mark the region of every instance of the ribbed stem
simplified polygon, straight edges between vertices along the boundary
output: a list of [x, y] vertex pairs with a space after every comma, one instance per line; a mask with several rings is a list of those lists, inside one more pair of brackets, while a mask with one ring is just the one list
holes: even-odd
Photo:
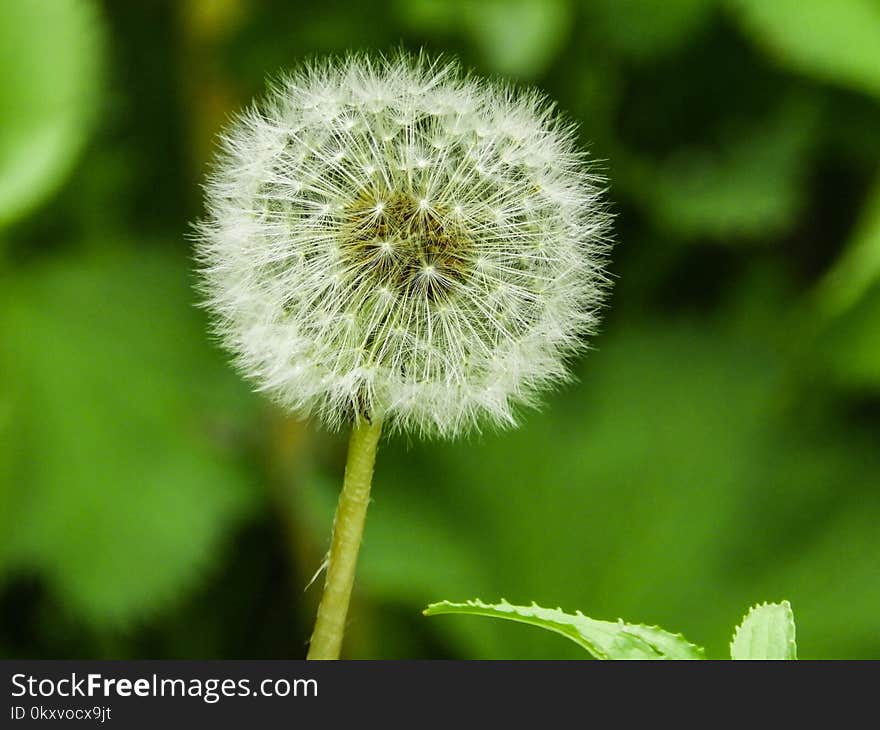
[[343, 486], [334, 520], [325, 583], [309, 648], [307, 659], [339, 659], [357, 561], [369, 499], [377, 447], [381, 432], [381, 422], [361, 421], [354, 426], [350, 438]]

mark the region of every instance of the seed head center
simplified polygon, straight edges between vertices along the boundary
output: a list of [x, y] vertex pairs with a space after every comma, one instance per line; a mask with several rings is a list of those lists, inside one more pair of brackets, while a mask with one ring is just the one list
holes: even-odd
[[398, 293], [421, 293], [431, 301], [445, 298], [456, 285], [464, 281], [473, 267], [473, 242], [466, 234], [455, 212], [423, 196], [399, 193], [364, 191], [346, 208], [342, 244], [344, 268], [352, 273], [356, 282], [368, 282], [378, 288]]

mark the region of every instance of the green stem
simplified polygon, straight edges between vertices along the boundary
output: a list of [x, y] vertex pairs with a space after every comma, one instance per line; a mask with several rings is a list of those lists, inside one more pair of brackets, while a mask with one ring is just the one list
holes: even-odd
[[310, 644], [307, 659], [335, 659], [339, 658], [355, 571], [370, 494], [371, 484], [378, 442], [381, 432], [381, 422], [360, 421], [353, 428], [350, 439], [343, 486], [334, 520], [325, 583]]

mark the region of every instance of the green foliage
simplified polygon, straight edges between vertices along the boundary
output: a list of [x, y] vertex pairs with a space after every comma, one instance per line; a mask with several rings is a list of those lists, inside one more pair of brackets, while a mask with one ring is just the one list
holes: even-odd
[[816, 302], [820, 321], [821, 357], [835, 381], [847, 387], [875, 390], [880, 386], [880, 185], [874, 184], [861, 218], [845, 248], [832, 269], [826, 274], [817, 291]]
[[647, 61], [674, 50], [696, 34], [711, 16], [716, 4], [714, 0], [591, 0], [583, 3], [588, 23], [595, 26], [595, 35], [610, 45], [624, 57]]
[[2, 403], [11, 404], [3, 420], [0, 442], [14, 454], [9, 477], [0, 482], [4, 539], [0, 543], [0, 567], [41, 573], [70, 608], [91, 622], [116, 624], [152, 614], [172, 601], [219, 557], [221, 535], [254, 505], [253, 481], [239, 469], [230, 443], [224, 441], [233, 403], [238, 404], [236, 419], [246, 414], [246, 402], [235, 393], [242, 387], [204, 342], [202, 319], [195, 315], [182, 263], [177, 257], [127, 254], [105, 258], [65, 261], [37, 267], [4, 283], [0, 307]]
[[422, 30], [442, 28], [447, 33], [463, 31], [494, 71], [504, 75], [531, 78], [545, 70], [566, 39], [573, 23], [573, 10], [570, 0], [484, 0], [480, 2], [469, 0], [408, 0], [397, 4], [401, 17], [412, 27]]
[[841, 385], [854, 390], [876, 391], [880, 386], [880, 283], [873, 286], [854, 306], [833, 321], [822, 334], [821, 343], [822, 353], [832, 379]]
[[92, 0], [54, 0], [42, 3], [1, 0], [0, 5], [0, 227], [24, 216], [54, 191], [67, 176], [82, 150], [97, 111], [103, 44], [101, 26]]
[[[657, 627], [595, 620], [585, 616], [579, 611], [572, 615], [557, 609], [543, 608], [534, 603], [530, 606], [515, 606], [503, 600], [496, 604], [488, 604], [477, 599], [460, 603], [446, 601], [430, 604], [422, 613], [427, 616], [453, 614], [486, 616], [535, 626], [564, 636], [580, 646], [598, 660], [696, 660], [705, 658], [704, 650], [688, 642], [683, 636], [670, 633]], [[730, 646], [731, 660], [796, 659], [795, 624], [790, 605], [786, 600], [779, 604], [766, 603], [753, 607], [736, 630]]]
[[642, 183], [656, 219], [670, 232], [686, 238], [711, 236], [720, 240], [736, 240], [760, 237], [765, 239], [788, 228], [796, 217], [802, 204], [804, 171], [813, 136], [815, 114], [801, 102], [791, 101], [779, 108], [773, 118], [754, 123], [752, 127], [731, 135], [716, 149], [691, 149], [674, 154], [655, 171], [647, 171]]
[[880, 282], [880, 183], [876, 183], [867, 201], [862, 217], [842, 254], [831, 271], [827, 274], [819, 292], [821, 305], [825, 313], [833, 316], [845, 310], [857, 302], [875, 283]]
[[[575, 367], [578, 379], [524, 418], [522, 429], [451, 444], [392, 438], [381, 445], [349, 633], [349, 657], [581, 658], [582, 649], [500, 621], [420, 621], [414, 609], [442, 595], [501, 594], [521, 604], [533, 596], [603, 616], [650, 616], [722, 656], [730, 640], [728, 607], [778, 593], [791, 598], [811, 657], [876, 658], [880, 511], [877, 395], [880, 384], [880, 277], [878, 223], [880, 45], [874, 0], [510, 0], [435, 0], [227, 3], [120, 3], [6, 0], [0, 9], [0, 415], [0, 653], [33, 656], [303, 656], [318, 590], [301, 593], [324, 553], [344, 462], [344, 437], [285, 420], [223, 365], [193, 304], [184, 231], [195, 216], [209, 133], [262, 86], [264, 76], [316, 54], [353, 49], [420, 48], [461, 56], [464, 65], [533, 82], [558, 100], [608, 174], [615, 215], [614, 293], [593, 353]], [[69, 180], [51, 206], [37, 207]]]
[[794, 69], [818, 78], [874, 94], [880, 94], [880, 67], [877, 50], [880, 46], [880, 5], [874, 0], [772, 0], [728, 0], [730, 6], [747, 31], [763, 46], [783, 63]]
[[735, 632], [730, 646], [731, 658], [735, 660], [792, 660], [797, 659], [794, 616], [787, 600], [777, 604], [767, 603], [755, 606], [751, 609]]
[[574, 615], [564, 613], [561, 609], [547, 609], [533, 604], [529, 606], [515, 606], [503, 600], [497, 604], [487, 604], [478, 600], [461, 603], [442, 602], [429, 605], [423, 613], [427, 615], [458, 614], [487, 616], [532, 625], [563, 635], [586, 650], [597, 659], [684, 660], [704, 659], [704, 653], [702, 649], [689, 643], [680, 635], [672, 634], [657, 627], [596, 620], [589, 618], [578, 612]]

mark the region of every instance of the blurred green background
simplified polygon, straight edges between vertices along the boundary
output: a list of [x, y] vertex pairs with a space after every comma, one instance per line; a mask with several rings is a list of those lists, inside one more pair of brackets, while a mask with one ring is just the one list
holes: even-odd
[[504, 598], [667, 626], [723, 658], [731, 628], [751, 602], [788, 598], [796, 610], [801, 657], [880, 658], [880, 0], [424, 0], [323, 2], [0, 0], [0, 652], [7, 657], [184, 658], [303, 658], [321, 582], [304, 591], [328, 544], [331, 515], [343, 469], [345, 438], [287, 417], [244, 385], [211, 342], [194, 293], [189, 222], [201, 215], [200, 186], [216, 133], [231, 113], [262, 90], [265, 76], [313, 54], [399, 47], [453, 53], [477, 71], [540, 86], [580, 123], [583, 139], [610, 177], [617, 241], [611, 268], [617, 282], [595, 349], [575, 367], [579, 381], [556, 393], [516, 431], [445, 444], [391, 439], [381, 450], [345, 653], [358, 658], [550, 658], [583, 656], [577, 647], [544, 632], [468, 617], [423, 618], [419, 609], [438, 599]]

